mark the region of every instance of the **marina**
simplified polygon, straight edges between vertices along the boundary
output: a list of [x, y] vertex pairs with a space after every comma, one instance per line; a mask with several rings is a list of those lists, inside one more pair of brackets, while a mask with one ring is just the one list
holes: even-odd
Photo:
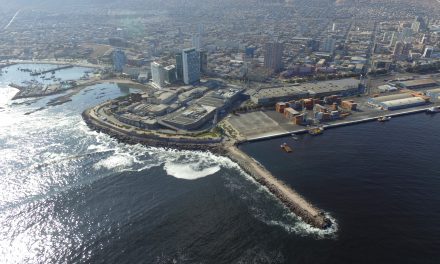
[[[89, 74], [91, 69], [83, 67], [78, 67], [71, 65], [62, 65], [30, 63], [31, 64], [12, 63], [3, 69], [4, 73], [0, 78], [0, 82], [19, 90], [13, 99], [19, 99], [46, 96], [61, 93], [68, 90], [88, 83], [93, 84], [93, 82], [97, 80], [94, 74]], [[4, 80], [9, 80], [8, 82], [2, 81]]]

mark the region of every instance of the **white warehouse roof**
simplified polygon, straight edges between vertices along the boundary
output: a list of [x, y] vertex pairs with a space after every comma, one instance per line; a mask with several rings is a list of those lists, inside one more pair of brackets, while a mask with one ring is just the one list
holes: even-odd
[[382, 102], [382, 105], [386, 108], [391, 108], [402, 107], [407, 105], [422, 104], [426, 102], [423, 98], [417, 97], [412, 97], [410, 98], [400, 99]]
[[382, 96], [371, 98], [372, 101], [376, 103], [379, 103], [384, 102], [397, 100], [409, 98], [413, 98], [414, 97], [410, 94], [412, 93], [398, 93], [390, 95]]

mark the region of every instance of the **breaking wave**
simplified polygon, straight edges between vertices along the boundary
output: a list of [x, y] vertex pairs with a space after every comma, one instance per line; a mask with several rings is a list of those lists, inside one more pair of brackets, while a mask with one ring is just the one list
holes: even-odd
[[214, 174], [220, 170], [220, 166], [213, 166], [204, 168], [200, 167], [200, 163], [190, 163], [184, 164], [172, 162], [166, 162], [164, 167], [168, 175], [181, 179], [191, 180], [195, 180], [201, 178]]

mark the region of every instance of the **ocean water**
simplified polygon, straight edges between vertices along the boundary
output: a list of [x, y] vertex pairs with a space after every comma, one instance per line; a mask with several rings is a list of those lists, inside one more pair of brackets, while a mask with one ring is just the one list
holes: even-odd
[[[326, 231], [313, 229], [287, 210], [279, 201], [228, 159], [205, 152], [181, 151], [120, 143], [106, 135], [90, 130], [81, 119], [80, 113], [86, 108], [129, 92], [113, 84], [102, 84], [87, 88], [73, 97], [71, 102], [33, 112], [46, 104], [52, 97], [11, 102], [15, 89], [7, 88], [8, 75], [4, 76], [0, 97], [0, 263], [438, 263], [440, 256], [440, 229], [438, 223], [440, 219], [440, 166], [438, 162], [440, 116], [417, 115], [396, 119], [386, 124], [373, 123], [327, 131], [322, 137], [303, 137], [297, 141], [288, 138], [243, 145], [243, 149], [327, 213], [335, 222], [334, 228]], [[291, 155], [279, 151], [279, 144], [286, 141], [295, 149]]]

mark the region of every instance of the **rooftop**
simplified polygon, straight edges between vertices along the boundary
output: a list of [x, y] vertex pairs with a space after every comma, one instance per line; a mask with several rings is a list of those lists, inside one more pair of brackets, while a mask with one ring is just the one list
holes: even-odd
[[431, 85], [435, 86], [438, 85], [436, 81], [432, 79], [420, 79], [416, 80], [412, 80], [400, 82], [400, 85], [404, 87], [418, 86], [427, 85]]

